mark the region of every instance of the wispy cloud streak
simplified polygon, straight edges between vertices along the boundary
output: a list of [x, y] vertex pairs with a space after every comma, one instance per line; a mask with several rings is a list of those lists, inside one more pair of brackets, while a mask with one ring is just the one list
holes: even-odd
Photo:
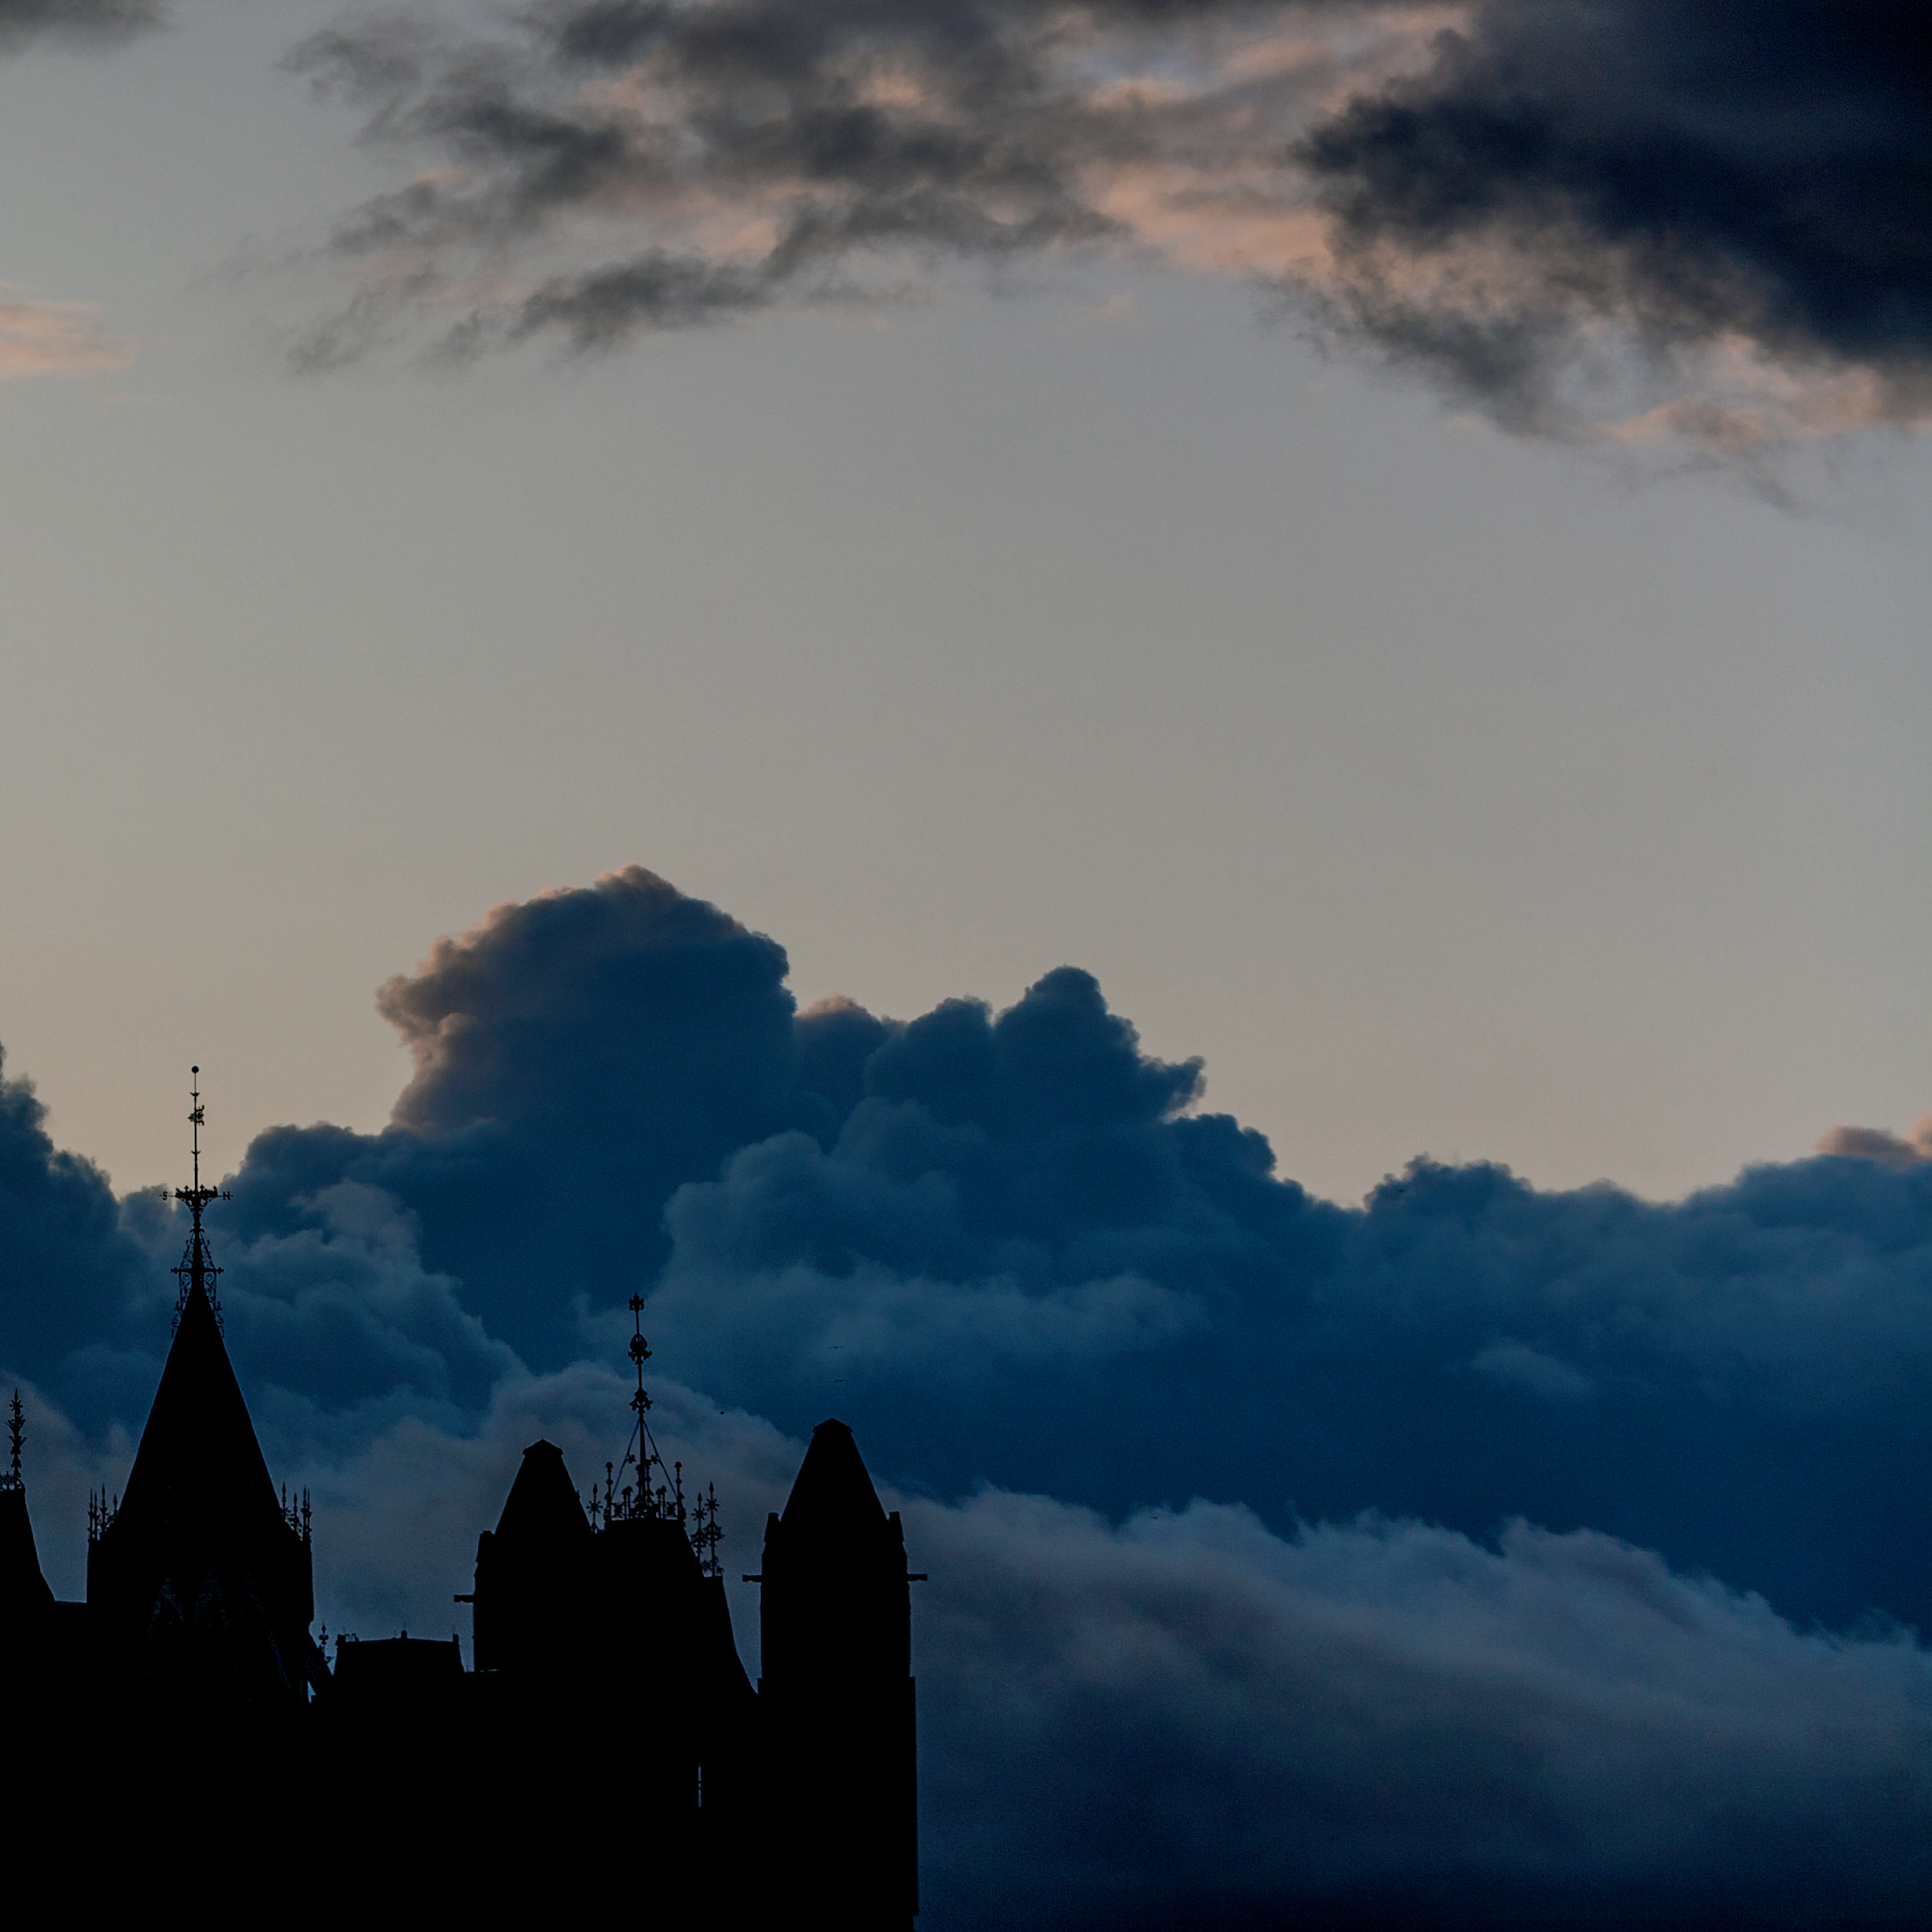
[[14, 294], [0, 284], [0, 381], [27, 376], [119, 369], [133, 361], [137, 347], [132, 338], [107, 332], [100, 324], [100, 305], [88, 302], [36, 300]]
[[0, 0], [0, 51], [13, 50], [32, 40], [44, 39], [73, 44], [93, 45], [116, 43], [159, 23], [164, 10], [158, 0]]
[[1337, 344], [1364, 345], [1514, 430], [1636, 450], [1662, 445], [1746, 465], [1792, 442], [1925, 420], [1932, 408], [1932, 106], [1924, 26], [1914, 9], [1805, 0], [1497, 0], [1436, 7], [1346, 0], [561, 0], [500, 27], [457, 28], [394, 15], [316, 34], [290, 57], [320, 89], [361, 104], [368, 140], [424, 156], [424, 172], [344, 219], [332, 244], [356, 292], [298, 345], [298, 361], [326, 365], [428, 320], [447, 356], [545, 338], [580, 351], [790, 305], [893, 300], [954, 262], [1116, 254], [1247, 279], [1296, 304]]
[[1302, 185], [1281, 158], [1329, 99], [1397, 67], [1454, 10], [1210, 0], [1183, 10], [1155, 4], [1070, 7], [1032, 0], [713, 0], [675, 8], [646, 0], [598, 0], [526, 15], [515, 32], [454, 32], [400, 16], [319, 34], [291, 57], [319, 88], [362, 104], [369, 140], [430, 152], [438, 164], [348, 217], [333, 238], [338, 254], [359, 265], [359, 304], [313, 333], [298, 353], [325, 362], [353, 348], [382, 310], [449, 314], [443, 346], [455, 352], [550, 334], [579, 349], [606, 347], [645, 330], [728, 319], [777, 304], [889, 300], [949, 260], [1004, 261], [1114, 248], [1230, 271], [1277, 273], [1321, 248]]

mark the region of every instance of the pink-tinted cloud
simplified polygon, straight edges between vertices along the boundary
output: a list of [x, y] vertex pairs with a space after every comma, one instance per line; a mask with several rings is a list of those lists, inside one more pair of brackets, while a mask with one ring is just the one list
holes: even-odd
[[1932, 1160], [1932, 1114], [1920, 1117], [1903, 1136], [1879, 1129], [1842, 1125], [1829, 1130], [1817, 1143], [1817, 1151], [1822, 1155], [1867, 1159], [1895, 1167], [1907, 1167]]
[[1932, 166], [1920, 32], [1892, 6], [1732, 0], [1478, 0], [1457, 7], [1356, 0], [1210, 0], [1180, 10], [1147, 0], [710, 0], [670, 10], [640, 0], [572, 0], [509, 26], [443, 27], [382, 16], [315, 36], [292, 58], [317, 84], [364, 102], [371, 139], [422, 156], [424, 170], [341, 223], [332, 252], [354, 293], [298, 346], [298, 359], [319, 367], [420, 326], [457, 356], [538, 338], [604, 351], [647, 330], [707, 326], [800, 305], [901, 301], [952, 262], [1108, 256], [1243, 279], [1309, 309], [1337, 345], [1370, 350], [1514, 430], [1633, 452], [1664, 449], [1760, 472], [1791, 445], [1932, 419]]
[[0, 381], [29, 376], [115, 370], [126, 367], [134, 358], [138, 346], [130, 338], [109, 332], [101, 326], [100, 304], [87, 302], [40, 300], [20, 296], [0, 285]]

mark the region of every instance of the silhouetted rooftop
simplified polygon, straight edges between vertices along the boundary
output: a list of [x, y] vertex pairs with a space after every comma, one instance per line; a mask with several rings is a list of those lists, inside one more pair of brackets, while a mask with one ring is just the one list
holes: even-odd
[[46, 1610], [52, 1604], [52, 1593], [40, 1570], [23, 1487], [0, 1488], [0, 1622], [9, 1622]]
[[380, 1696], [448, 1687], [461, 1682], [463, 1670], [460, 1647], [454, 1637], [445, 1640], [411, 1638], [406, 1634], [396, 1638], [342, 1642], [338, 1648], [334, 1682], [338, 1690], [346, 1696]]
[[886, 1529], [887, 1519], [848, 1426], [834, 1418], [817, 1425], [781, 1519], [787, 1530], [804, 1529], [820, 1534], [848, 1535]]
[[542, 1438], [526, 1448], [496, 1527], [496, 1536], [512, 1541], [531, 1544], [588, 1542], [593, 1533], [558, 1447]]
[[124, 1495], [116, 1526], [123, 1537], [146, 1534], [160, 1523], [219, 1522], [226, 1534], [286, 1525], [218, 1324], [205, 1292], [197, 1285], [188, 1295]]

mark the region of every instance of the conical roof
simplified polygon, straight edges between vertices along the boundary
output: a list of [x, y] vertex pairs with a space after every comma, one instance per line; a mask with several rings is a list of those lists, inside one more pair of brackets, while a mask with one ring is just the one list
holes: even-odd
[[497, 1537], [521, 1545], [574, 1544], [589, 1540], [592, 1532], [558, 1447], [542, 1438], [526, 1448], [496, 1527]]
[[887, 1528], [886, 1516], [848, 1424], [830, 1418], [816, 1426], [781, 1520], [788, 1531], [798, 1529], [814, 1536], [848, 1536], [880, 1533]]
[[190, 1288], [116, 1520], [124, 1535], [152, 1534], [165, 1524], [177, 1530], [219, 1523], [229, 1536], [272, 1525], [285, 1528], [285, 1521], [216, 1318], [203, 1288], [197, 1283]]
[[104, 1639], [152, 1691], [190, 1698], [199, 1706], [283, 1706], [300, 1700], [310, 1664], [312, 1588], [309, 1545], [283, 1514], [202, 1282], [189, 1286], [172, 1346], [120, 1505], [89, 1546], [88, 1604]]

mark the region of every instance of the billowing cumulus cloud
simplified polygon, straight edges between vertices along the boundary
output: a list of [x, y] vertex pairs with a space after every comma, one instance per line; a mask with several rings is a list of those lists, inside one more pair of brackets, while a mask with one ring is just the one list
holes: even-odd
[[1924, 418], [1932, 409], [1932, 151], [1926, 28], [1916, 8], [1807, 0], [1498, 0], [1433, 7], [1347, 0], [1212, 0], [1182, 8], [1142, 0], [561, 0], [505, 30], [457, 31], [398, 16], [325, 32], [292, 56], [317, 84], [366, 105], [370, 137], [422, 154], [424, 171], [343, 222], [334, 245], [358, 280], [354, 298], [303, 343], [298, 358], [322, 365], [428, 316], [453, 354], [544, 336], [585, 350], [787, 304], [898, 300], [948, 260], [996, 262], [1106, 251], [1248, 278], [1310, 303], [1337, 339], [1364, 341], [1517, 431], [1684, 446], [1746, 461], [1792, 439]]
[[[1932, 1759], [1925, 1652], [1907, 1629], [1932, 1612], [1932, 1166], [1913, 1137], [1840, 1129], [1818, 1155], [1665, 1204], [1604, 1187], [1543, 1193], [1496, 1167], [1418, 1162], [1353, 1208], [1318, 1201], [1277, 1173], [1264, 1138], [1212, 1111], [1205, 1069], [1150, 1058], [1089, 974], [1060, 966], [1001, 1008], [963, 996], [902, 1022], [838, 1000], [797, 1011], [780, 945], [637, 868], [495, 912], [381, 990], [416, 1069], [382, 1132], [284, 1126], [257, 1138], [213, 1216], [229, 1340], [275, 1468], [316, 1497], [325, 1615], [336, 1628], [439, 1628], [524, 1442], [548, 1434], [586, 1484], [624, 1441], [630, 1295], [644, 1293], [662, 1442], [724, 1499], [735, 1575], [818, 1420], [842, 1414], [904, 1508], [929, 1586], [919, 1608], [934, 1923], [1180, 1924], [1186, 1900], [1260, 1924], [1289, 1908], [1574, 1918], [1728, 1899], [1754, 1923], [1790, 1923], [1858, 1874], [1874, 1924], [1910, 1922]], [[0, 1086], [0, 1232], [22, 1284], [0, 1299], [0, 1364], [26, 1384], [41, 1544], [64, 1588], [78, 1586], [77, 1498], [122, 1475], [166, 1348], [182, 1227], [154, 1194], [116, 1202], [98, 1171], [52, 1147], [30, 1090]]]
[[416, 1070], [386, 1134], [364, 1138], [329, 1127], [278, 1130], [257, 1139], [236, 1184], [238, 1223], [251, 1234], [292, 1234], [304, 1226], [316, 1192], [344, 1180], [388, 1191], [418, 1218], [428, 1266], [461, 1280], [466, 1304], [534, 1364], [554, 1366], [575, 1351], [580, 1312], [620, 1303], [652, 1280], [669, 1249], [662, 1223], [665, 1203], [683, 1183], [712, 1178], [735, 1150], [789, 1128], [830, 1132], [836, 1108], [811, 1085], [801, 1042], [814, 1029], [796, 1022], [782, 947], [635, 867], [582, 891], [559, 892], [495, 911], [476, 932], [440, 943], [417, 974], [391, 980], [378, 1003], [411, 1048]]

